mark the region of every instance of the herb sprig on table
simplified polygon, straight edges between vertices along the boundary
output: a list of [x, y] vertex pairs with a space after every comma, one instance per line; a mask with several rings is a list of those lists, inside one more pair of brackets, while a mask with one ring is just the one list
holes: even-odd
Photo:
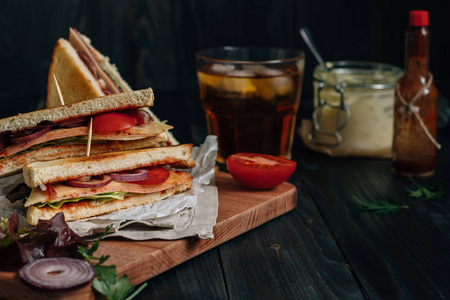
[[[105, 230], [90, 247], [81, 247], [78, 249], [78, 253], [94, 266], [96, 273], [96, 277], [92, 283], [92, 287], [98, 292], [106, 296], [108, 300], [132, 299], [144, 289], [147, 284], [145, 283], [140, 286], [137, 290], [133, 292], [135, 287], [131, 284], [127, 275], [123, 275], [120, 279], [115, 265], [103, 265], [109, 259], [110, 255], [103, 255], [99, 257], [95, 257], [94, 254], [98, 249], [100, 241], [103, 237], [111, 228], [109, 225]], [[96, 265], [91, 261], [97, 261]], [[128, 296], [131, 292], [132, 294]]]
[[373, 211], [376, 213], [382, 213], [387, 214], [392, 213], [396, 213], [401, 209], [407, 209], [410, 207], [406, 205], [398, 205], [392, 202], [392, 200], [390, 199], [386, 201], [368, 202], [360, 199], [355, 196], [352, 197], [363, 206], [362, 210]]
[[407, 189], [408, 193], [409, 191], [409, 196], [413, 198], [424, 198], [432, 200], [437, 200], [441, 198], [445, 193], [443, 189], [441, 184], [429, 184], [425, 186], [423, 186], [419, 184], [415, 181], [411, 175], [408, 175], [408, 177], [415, 187], [415, 189]]
[[[408, 175], [408, 177], [415, 187], [414, 189], [406, 189], [409, 197], [414, 198], [424, 198], [430, 200], [436, 200], [441, 198], [445, 193], [441, 184], [429, 184], [425, 186], [421, 185], [415, 181], [411, 175]], [[397, 213], [401, 209], [407, 209], [410, 207], [407, 205], [398, 205], [393, 202], [392, 199], [386, 200], [382, 200], [374, 202], [370, 202], [362, 200], [355, 196], [353, 196], [353, 199], [362, 205], [362, 210], [370, 211], [374, 211], [376, 213], [382, 213], [386, 214], [393, 213]]]

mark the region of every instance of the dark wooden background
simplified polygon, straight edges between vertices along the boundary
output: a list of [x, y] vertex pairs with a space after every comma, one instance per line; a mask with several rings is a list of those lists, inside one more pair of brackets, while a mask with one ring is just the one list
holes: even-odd
[[[166, 119], [177, 128], [177, 137], [182, 141], [201, 141], [205, 134], [204, 118], [198, 98], [194, 54], [198, 49], [226, 45], [250, 45], [300, 48], [306, 51], [306, 66], [300, 116], [310, 116], [312, 88], [312, 70], [316, 62], [297, 32], [301, 26], [309, 26], [322, 53], [329, 60], [367, 60], [389, 63], [404, 67], [404, 38], [408, 17], [408, 11], [412, 9], [426, 9], [430, 11], [431, 47], [431, 70], [435, 75], [435, 81], [441, 93], [450, 95], [448, 53], [450, 53], [450, 41], [449, 37], [450, 21], [446, 15], [450, 8], [450, 1], [433, 0], [425, 1], [403, 1], [373, 0], [364, 1], [358, 0], [227, 0], [96, 0], [51, 0], [40, 1], [24, 0], [1, 0], [0, 5], [0, 118], [34, 109], [45, 98], [47, 78], [53, 48], [58, 38], [67, 36], [69, 27], [74, 27], [91, 38], [94, 46], [113, 61], [134, 90], [151, 86], [155, 90], [156, 100], [154, 110], [162, 119]], [[158, 95], [164, 95], [166, 103], [158, 102]]]

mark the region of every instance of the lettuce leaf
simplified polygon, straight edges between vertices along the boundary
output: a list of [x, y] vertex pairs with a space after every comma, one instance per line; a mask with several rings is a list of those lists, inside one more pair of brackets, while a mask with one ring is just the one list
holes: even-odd
[[8, 227], [8, 219], [3, 217], [1, 217], [0, 228], [0, 247], [5, 246], [7, 246], [13, 243], [14, 242], [13, 235], [9, 230]]
[[107, 70], [105, 65], [103, 64], [105, 63], [99, 63], [99, 64], [104, 72], [107, 73], [107, 74], [117, 87], [118, 88], [123, 90], [123, 87], [119, 81], [112, 73]]
[[19, 227], [19, 220], [16, 210], [9, 219], [2, 218], [0, 224], [1, 241], [0, 248], [0, 271], [12, 271], [17, 270], [25, 264], [36, 259], [44, 257], [60, 257], [64, 256], [73, 257], [77, 254], [77, 250], [80, 246], [87, 247], [88, 243], [81, 237], [71, 230], [65, 221], [63, 213], [61, 212], [57, 214], [50, 220], [39, 220], [35, 227]]
[[84, 200], [92, 200], [91, 204], [96, 205], [100, 205], [106, 202], [113, 200], [123, 200], [127, 192], [107, 192], [109, 193], [105, 193], [84, 197], [74, 198], [68, 199], [64, 199], [60, 201], [56, 202], [51, 202], [39, 203], [35, 204], [36, 207], [41, 208], [45, 206], [48, 206], [54, 209], [59, 209], [63, 204], [76, 202]]

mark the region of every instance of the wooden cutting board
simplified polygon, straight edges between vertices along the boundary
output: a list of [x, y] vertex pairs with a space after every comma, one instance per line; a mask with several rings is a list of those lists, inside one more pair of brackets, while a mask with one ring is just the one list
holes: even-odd
[[[194, 237], [171, 241], [157, 240], [144, 241], [112, 240], [106, 240], [102, 241], [96, 255], [109, 254], [110, 258], [106, 264], [115, 264], [120, 275], [127, 274], [133, 284], [138, 284], [147, 280], [202, 253], [219, 245], [264, 223], [294, 209], [297, 203], [297, 191], [295, 186], [289, 183], [285, 183], [271, 190], [263, 191], [256, 191], [245, 188], [237, 184], [230, 175], [222, 172], [216, 172], [216, 184], [219, 196], [219, 205], [217, 223], [213, 231], [215, 239], [205, 240]], [[90, 285], [64, 292], [42, 293], [30, 288], [23, 284], [16, 273], [10, 272], [0, 272], [0, 299], [95, 299]]]

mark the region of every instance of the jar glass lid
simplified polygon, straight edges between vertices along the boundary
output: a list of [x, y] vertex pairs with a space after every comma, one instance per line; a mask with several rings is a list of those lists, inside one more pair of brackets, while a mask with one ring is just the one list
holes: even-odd
[[388, 64], [373, 62], [351, 61], [335, 61], [326, 63], [330, 71], [327, 71], [319, 65], [316, 66], [313, 73], [314, 80], [322, 82], [327, 85], [336, 86], [337, 84], [341, 84], [345, 87], [367, 88], [374, 89], [385, 89], [394, 88], [397, 80], [403, 74], [403, 70], [401, 68]]

